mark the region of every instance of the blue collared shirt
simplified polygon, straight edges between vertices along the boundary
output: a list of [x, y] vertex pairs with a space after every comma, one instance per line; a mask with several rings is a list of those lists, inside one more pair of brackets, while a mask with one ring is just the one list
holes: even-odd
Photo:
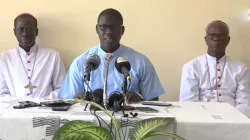
[[[115, 91], [122, 93], [122, 88], [124, 76], [120, 73], [119, 73], [115, 67], [115, 62], [118, 57], [124, 57], [130, 62], [131, 66], [130, 74], [131, 78], [131, 83], [130, 87], [128, 91], [136, 92], [141, 94], [145, 100], [150, 100], [159, 96], [165, 93], [164, 89], [161, 84], [156, 72], [153, 66], [147, 57], [140, 53], [128, 47], [121, 45], [113, 54], [113, 58], [109, 65], [108, 81], [107, 88], [107, 93], [109, 98], [109, 94]], [[75, 94], [82, 92], [85, 92], [85, 88], [86, 86], [84, 82], [85, 60], [87, 55], [94, 53], [100, 56], [101, 61], [99, 67], [95, 70], [91, 72], [89, 85], [93, 91], [97, 89], [103, 89], [104, 85], [104, 77], [106, 62], [105, 57], [106, 53], [101, 49], [100, 45], [97, 45], [76, 58], [71, 65], [64, 80], [64, 82], [60, 90], [59, 97], [60, 98], [70, 99], [74, 98]]]

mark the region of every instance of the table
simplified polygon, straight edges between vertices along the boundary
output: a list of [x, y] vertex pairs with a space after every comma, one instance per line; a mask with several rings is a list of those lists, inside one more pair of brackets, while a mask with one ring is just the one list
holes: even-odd
[[[130, 133], [140, 120], [152, 117], [175, 117], [177, 122], [172, 124], [168, 127], [164, 126], [160, 128], [161, 131], [175, 133], [183, 137], [187, 140], [250, 140], [250, 119], [245, 116], [229, 104], [225, 103], [220, 103], [178, 102], [170, 102], [174, 106], [166, 107], [153, 107], [161, 112], [159, 113], [145, 113], [137, 111], [139, 115], [135, 118], [123, 119], [121, 113], [116, 114], [116, 118], [122, 122], [121, 126], [129, 125], [127, 126], [128, 131], [127, 135], [129, 138]], [[18, 110], [13, 109], [12, 106], [16, 104], [20, 101], [31, 100], [37, 102], [44, 101], [41, 99], [32, 99], [10, 97], [6, 98], [0, 98], [0, 140], [51, 140], [55, 131], [62, 125], [68, 121], [73, 120], [80, 120], [91, 121], [97, 123], [96, 118], [88, 111], [83, 111], [84, 106], [80, 104], [75, 104], [66, 112], [57, 112], [53, 111], [49, 108], [37, 107]], [[110, 119], [102, 112], [97, 113], [105, 120], [109, 121]], [[154, 139], [158, 139], [171, 140], [165, 137], [154, 137]], [[140, 104], [135, 104], [132, 106], [144, 106]]]

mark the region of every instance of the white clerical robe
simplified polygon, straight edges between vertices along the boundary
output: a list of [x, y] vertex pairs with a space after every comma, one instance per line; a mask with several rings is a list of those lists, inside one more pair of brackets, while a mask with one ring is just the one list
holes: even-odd
[[[60, 57], [59, 53], [52, 49], [46, 48], [40, 48], [35, 44], [28, 53], [20, 47], [14, 48], [5, 52], [0, 55], [0, 96], [14, 96], [21, 97], [42, 98], [46, 98], [50, 99], [54, 98], [58, 98], [58, 93], [62, 83], [66, 74], [65, 68], [62, 60]], [[29, 78], [32, 84], [32, 85], [37, 87], [31, 90], [26, 87], [29, 83]]]
[[235, 107], [241, 112], [250, 118], [250, 69], [243, 63], [239, 61], [233, 59], [227, 56], [222, 57], [220, 60], [216, 61], [216, 58], [209, 55], [205, 54], [194, 59], [190, 61], [183, 66], [181, 82], [179, 101], [195, 101], [210, 102], [208, 101], [215, 102], [225, 102], [230, 104]]

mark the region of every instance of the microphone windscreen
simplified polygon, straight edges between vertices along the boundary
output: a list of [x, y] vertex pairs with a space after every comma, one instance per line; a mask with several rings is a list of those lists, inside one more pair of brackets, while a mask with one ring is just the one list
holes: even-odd
[[92, 70], [94, 70], [98, 68], [100, 64], [100, 58], [97, 54], [91, 53], [93, 54], [88, 54], [86, 57], [85, 66], [86, 64], [86, 66], [91, 64], [92, 66], [93, 64]]
[[126, 67], [128, 70], [129, 72], [131, 68], [131, 66], [129, 62], [126, 58], [122, 57], [121, 57], [117, 58], [117, 59], [115, 63], [115, 66], [118, 71], [118, 72], [122, 73], [122, 67]]
[[92, 98], [95, 103], [100, 104], [103, 102], [103, 89], [96, 89], [92, 94]]
[[123, 98], [123, 94], [119, 93], [121, 92], [115, 91], [111, 93], [110, 92], [109, 101], [109, 105], [112, 106], [113, 106], [114, 102], [114, 101], [118, 101], [118, 102]]

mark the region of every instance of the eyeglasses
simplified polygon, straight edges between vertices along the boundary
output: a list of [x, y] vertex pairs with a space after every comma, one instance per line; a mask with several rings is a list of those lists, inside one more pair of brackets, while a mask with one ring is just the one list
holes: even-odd
[[19, 27], [21, 28], [16, 28], [14, 29], [15, 31], [20, 33], [21, 32], [25, 32], [23, 31], [30, 32], [34, 31], [35, 30], [31, 27]]
[[220, 39], [224, 39], [228, 37], [228, 35], [226, 34], [208, 34], [206, 35], [208, 39], [214, 39], [215, 38]]
[[97, 25], [99, 29], [103, 31], [107, 31], [108, 29], [113, 30], [121, 28], [123, 26], [112, 25], [108, 25], [104, 24], [102, 25]]

